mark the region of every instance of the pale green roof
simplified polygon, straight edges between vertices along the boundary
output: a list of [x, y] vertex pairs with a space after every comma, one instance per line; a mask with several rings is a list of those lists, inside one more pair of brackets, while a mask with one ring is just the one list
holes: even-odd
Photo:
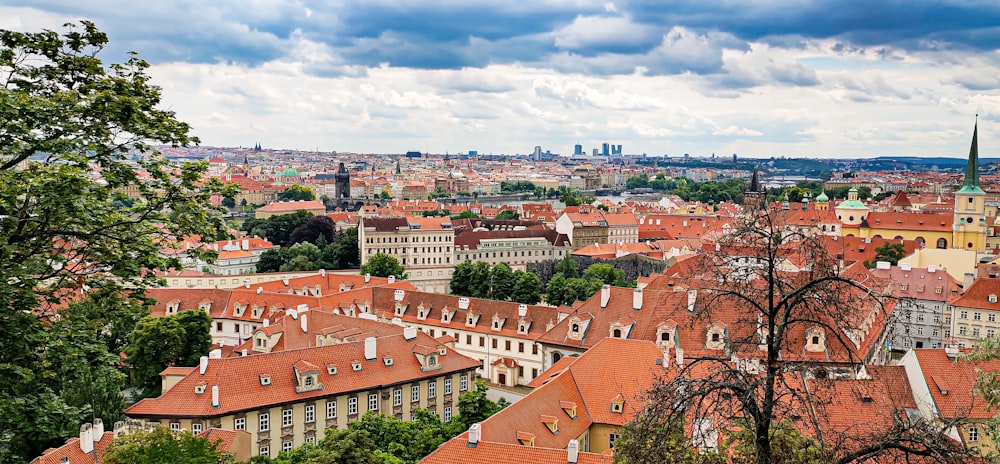
[[858, 200], [847, 200], [841, 202], [837, 204], [836, 209], [868, 209], [868, 207], [862, 202]]

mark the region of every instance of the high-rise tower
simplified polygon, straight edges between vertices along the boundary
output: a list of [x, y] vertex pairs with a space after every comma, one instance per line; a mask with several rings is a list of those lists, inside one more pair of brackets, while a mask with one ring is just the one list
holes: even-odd
[[979, 186], [978, 147], [978, 114], [974, 130], [969, 155], [965, 169], [963, 184], [960, 190], [956, 191], [955, 200], [953, 226], [953, 241], [950, 247], [981, 252], [985, 251], [986, 224], [985, 207], [985, 193]]

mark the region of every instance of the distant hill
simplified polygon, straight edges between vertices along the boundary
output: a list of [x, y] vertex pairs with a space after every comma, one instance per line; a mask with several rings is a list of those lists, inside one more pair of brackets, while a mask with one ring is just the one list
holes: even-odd
[[[894, 168], [904, 170], [923, 171], [935, 169], [938, 170], [962, 170], [965, 166], [967, 158], [950, 157], [917, 157], [913, 156], [891, 157], [884, 156], [868, 159], [860, 159], [855, 161], [855, 165], [860, 168], [874, 170], [890, 170]], [[980, 167], [987, 167], [1000, 162], [1000, 158], [980, 158]]]

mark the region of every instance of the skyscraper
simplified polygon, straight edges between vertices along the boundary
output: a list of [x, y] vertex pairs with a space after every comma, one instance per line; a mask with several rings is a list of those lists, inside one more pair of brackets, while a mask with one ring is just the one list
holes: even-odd
[[580, 144], [576, 144], [574, 147], [574, 155], [582, 155], [583, 153], [582, 145]]

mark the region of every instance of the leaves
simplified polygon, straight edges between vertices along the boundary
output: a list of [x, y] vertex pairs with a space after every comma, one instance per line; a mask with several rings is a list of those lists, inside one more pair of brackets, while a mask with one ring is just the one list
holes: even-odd
[[367, 263], [363, 264], [360, 269], [360, 274], [369, 274], [373, 276], [384, 277], [395, 276], [402, 279], [408, 278], [405, 270], [395, 257], [382, 253], [377, 253], [370, 257]]

